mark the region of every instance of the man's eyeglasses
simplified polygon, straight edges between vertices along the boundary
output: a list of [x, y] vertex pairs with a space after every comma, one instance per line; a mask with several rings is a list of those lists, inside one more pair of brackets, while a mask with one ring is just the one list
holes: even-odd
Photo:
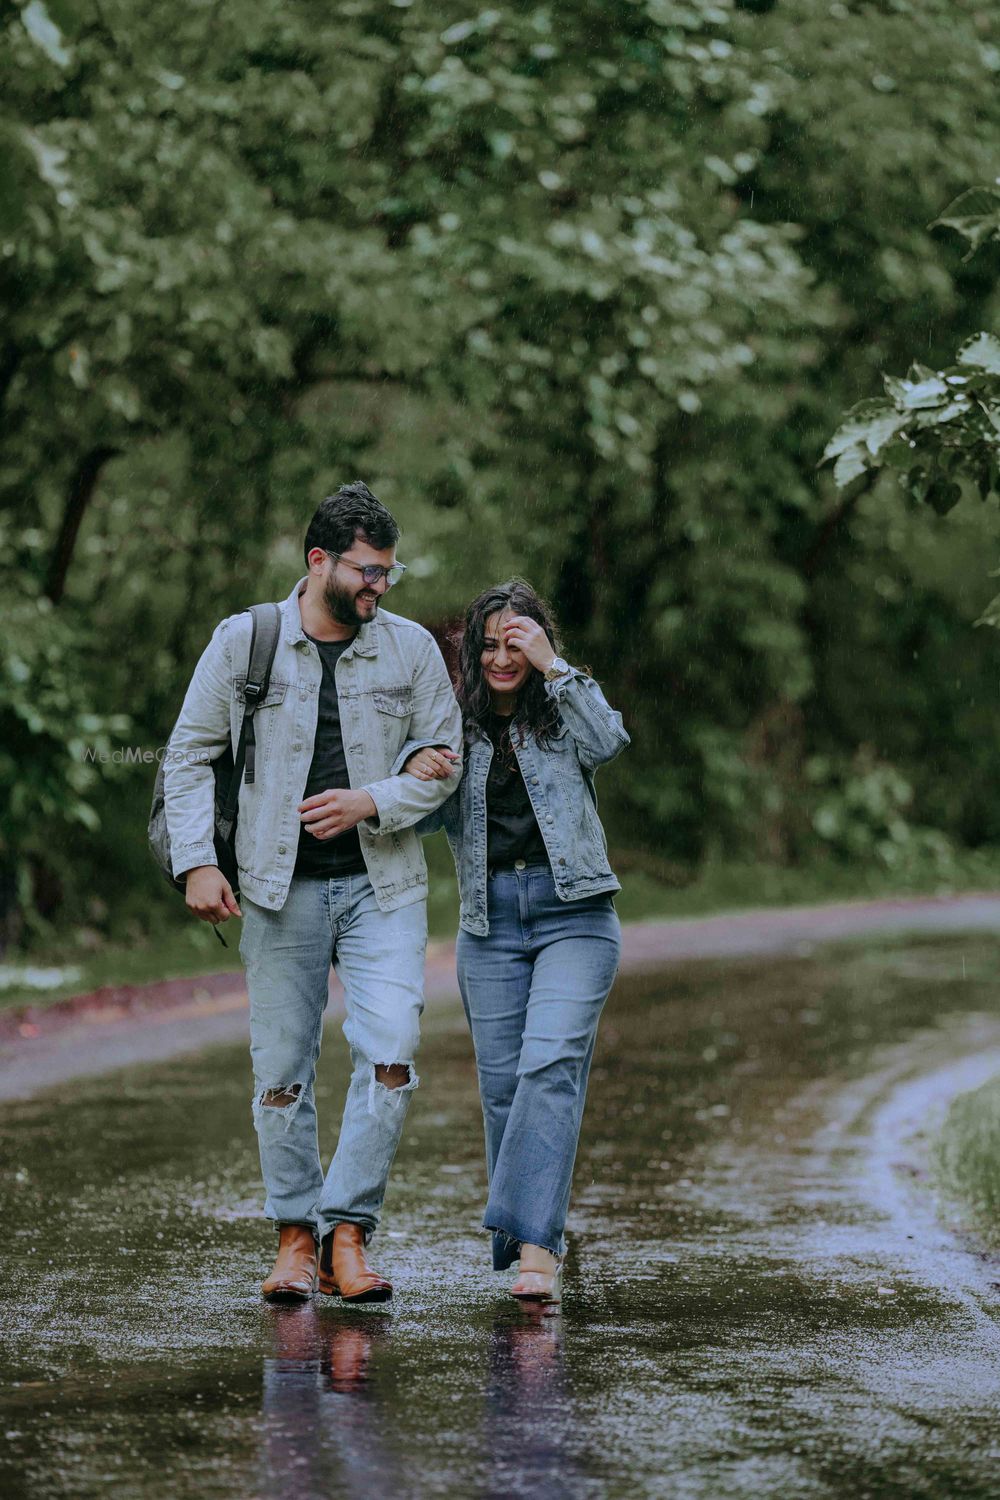
[[361, 573], [364, 583], [369, 586], [373, 586], [384, 577], [389, 588], [399, 582], [406, 570], [406, 566], [398, 562], [387, 568], [380, 565], [360, 565], [340, 555], [328, 551], [327, 556], [333, 560], [343, 562], [349, 567]]

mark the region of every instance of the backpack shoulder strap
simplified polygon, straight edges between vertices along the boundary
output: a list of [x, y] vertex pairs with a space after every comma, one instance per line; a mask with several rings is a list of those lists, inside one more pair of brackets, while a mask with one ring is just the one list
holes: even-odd
[[251, 636], [244, 689], [245, 707], [235, 754], [233, 772], [222, 815], [230, 824], [235, 817], [240, 786], [245, 777], [248, 784], [253, 784], [255, 772], [255, 738], [253, 722], [255, 709], [268, 691], [272, 666], [280, 633], [281, 616], [279, 604], [252, 605], [247, 611], [251, 616]]
[[244, 749], [245, 780], [248, 785], [253, 783], [255, 778], [255, 738], [253, 721], [255, 709], [267, 694], [280, 630], [280, 607], [276, 604], [250, 606], [252, 629], [244, 691], [245, 706], [240, 738]]

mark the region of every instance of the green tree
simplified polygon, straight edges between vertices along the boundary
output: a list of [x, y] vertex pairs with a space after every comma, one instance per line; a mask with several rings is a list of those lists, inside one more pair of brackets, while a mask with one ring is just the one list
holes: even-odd
[[[814, 458], [849, 397], [931, 334], [932, 350], [952, 346], [993, 290], [982, 269], [936, 253], [926, 220], [959, 183], [983, 179], [997, 116], [996, 59], [975, 3], [769, 5], [703, 0], [497, 6], [474, 14], [458, 3], [292, 0], [133, 8], [118, 0], [3, 0], [2, 131], [11, 189], [3, 196], [0, 491], [10, 523], [2, 568], [27, 600], [47, 598], [84, 711], [130, 711], [136, 736], [156, 745], [168, 728], [194, 655], [221, 613], [288, 587], [306, 514], [335, 481], [363, 471], [401, 516], [409, 570], [405, 609], [440, 622], [492, 577], [520, 570], [553, 594], [574, 654], [591, 663], [626, 707], [635, 750], [606, 782], [615, 836], [691, 862], [717, 847], [790, 858], [817, 838], [807, 765], [824, 756], [838, 786], [865, 744], [909, 782], [919, 803], [935, 793], [927, 745], [960, 704], [954, 673], [918, 674], [927, 736], [880, 712], [869, 674], [852, 676], [875, 624], [852, 606], [886, 580], [905, 592], [913, 618], [892, 622], [890, 690], [910, 704], [914, 635], [939, 642], [937, 665], [949, 664], [966, 621], [944, 578], [912, 574], [890, 505], [873, 494], [850, 529], [843, 498], [827, 509]], [[139, 848], [145, 791], [136, 781], [94, 784], [86, 793], [111, 837], [123, 838], [122, 805]], [[975, 823], [972, 794], [959, 806], [939, 799], [937, 816], [952, 829]], [[986, 655], [965, 653], [963, 695], [988, 679]], [[941, 545], [952, 558], [976, 540], [957, 531]], [[61, 762], [42, 736], [36, 748], [57, 781]], [[100, 861], [109, 890], [122, 861]]]

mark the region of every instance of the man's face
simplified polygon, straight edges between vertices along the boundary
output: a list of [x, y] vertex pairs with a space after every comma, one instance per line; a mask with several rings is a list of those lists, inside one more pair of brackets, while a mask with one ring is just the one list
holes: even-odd
[[372, 584], [365, 583], [360, 568], [371, 565], [390, 568], [396, 561], [395, 547], [379, 550], [357, 538], [338, 559], [316, 549], [310, 555], [310, 561], [315, 557], [324, 567], [324, 603], [332, 619], [340, 624], [356, 627], [376, 617], [381, 597], [389, 586], [384, 576]]

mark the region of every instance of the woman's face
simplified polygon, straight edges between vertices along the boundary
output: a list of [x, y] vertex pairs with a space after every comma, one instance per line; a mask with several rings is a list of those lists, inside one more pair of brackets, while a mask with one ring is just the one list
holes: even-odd
[[483, 648], [481, 661], [487, 684], [494, 696], [503, 699], [511, 697], [518, 692], [533, 669], [522, 651], [516, 647], [508, 647], [504, 640], [503, 626], [514, 617], [513, 611], [506, 609], [487, 617], [485, 624]]

